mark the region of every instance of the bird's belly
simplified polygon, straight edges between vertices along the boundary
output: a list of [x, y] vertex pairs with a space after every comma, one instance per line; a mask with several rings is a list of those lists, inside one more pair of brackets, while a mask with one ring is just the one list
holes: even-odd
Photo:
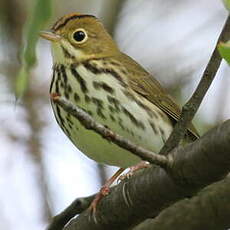
[[[106, 126], [116, 133], [147, 149], [158, 152], [163, 145], [172, 130], [172, 124], [168, 117], [154, 105], [144, 98], [131, 98], [116, 79], [112, 79], [108, 82], [101, 76], [96, 78], [93, 75], [94, 80], [87, 83], [87, 90], [83, 89], [82, 85], [78, 84], [74, 78], [69, 80], [69, 84], [61, 88], [61, 81], [55, 86], [51, 88], [51, 92], [57, 92], [57, 87], [60, 94], [65, 96], [72, 102], [86, 111], [98, 122]], [[66, 112], [59, 106], [52, 103], [53, 110], [58, 123], [66, 134], [79, 150], [95, 161], [107, 164], [126, 168], [139, 162], [140, 158], [128, 151], [114, 144], [101, 136], [94, 131], [86, 129], [76, 118]], [[102, 81], [107, 85], [102, 85]], [[72, 89], [67, 91], [67, 89], [75, 87]], [[98, 81], [98, 85], [94, 82]], [[110, 86], [113, 87], [111, 91]]]

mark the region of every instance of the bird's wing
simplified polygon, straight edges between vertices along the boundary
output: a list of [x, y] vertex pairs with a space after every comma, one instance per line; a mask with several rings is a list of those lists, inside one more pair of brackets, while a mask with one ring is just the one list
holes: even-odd
[[[128, 56], [124, 54], [122, 54], [123, 58], [122, 57], [122, 62], [124, 61], [123, 66], [125, 63], [125, 65], [127, 69], [130, 74], [129, 79], [129, 83], [132, 89], [139, 94], [140, 94], [159, 108], [166, 113], [172, 118], [176, 121], [180, 118], [181, 110], [181, 109], [174, 101], [171, 96], [167, 94], [167, 93], [162, 87], [159, 82], [155, 79], [147, 72], [136, 62]], [[193, 139], [195, 139], [199, 137], [199, 135], [192, 122], [188, 128], [188, 129]]]

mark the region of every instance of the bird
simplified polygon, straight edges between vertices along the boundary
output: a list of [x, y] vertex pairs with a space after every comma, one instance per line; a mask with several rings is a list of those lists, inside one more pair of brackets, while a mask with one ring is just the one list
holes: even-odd
[[[58, 20], [49, 31], [41, 31], [40, 36], [45, 39], [51, 41], [51, 46], [53, 61], [53, 73], [50, 88], [50, 95], [62, 95], [68, 100], [83, 110], [88, 114], [96, 121], [125, 138], [151, 151], [158, 153], [168, 138], [181, 114], [181, 108], [154, 77], [132, 58], [120, 51], [119, 47], [106, 30], [100, 20], [96, 17], [92, 15], [75, 13], [65, 15]], [[108, 194], [110, 186], [113, 182], [125, 169], [130, 167], [133, 169], [146, 166], [140, 158], [131, 152], [122, 148], [102, 137], [93, 130], [86, 129], [77, 118], [72, 115], [55, 102], [51, 98], [51, 103], [56, 120], [60, 127], [72, 142], [79, 150], [90, 158], [100, 163], [116, 166], [120, 168], [104, 185], [91, 205], [91, 208], [95, 211], [97, 204], [102, 197]], [[200, 136], [192, 123], [187, 130], [185, 141], [187, 143], [195, 140]]]

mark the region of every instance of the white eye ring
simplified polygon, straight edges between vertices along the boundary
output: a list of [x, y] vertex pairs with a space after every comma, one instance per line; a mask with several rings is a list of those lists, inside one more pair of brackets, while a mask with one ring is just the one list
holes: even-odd
[[75, 43], [80, 44], [84, 43], [88, 38], [87, 32], [82, 28], [78, 28], [80, 29], [75, 30], [72, 35], [72, 37]]

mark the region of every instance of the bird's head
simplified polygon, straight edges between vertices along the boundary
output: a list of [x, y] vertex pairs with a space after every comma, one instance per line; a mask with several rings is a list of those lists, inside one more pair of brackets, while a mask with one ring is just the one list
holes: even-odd
[[41, 31], [40, 36], [52, 42], [52, 51], [54, 62], [65, 63], [78, 62], [93, 58], [101, 58], [110, 56], [119, 51], [115, 43], [105, 29], [100, 21], [94, 16], [74, 13], [74, 14], [65, 15], [56, 22], [53, 26], [50, 31]]

